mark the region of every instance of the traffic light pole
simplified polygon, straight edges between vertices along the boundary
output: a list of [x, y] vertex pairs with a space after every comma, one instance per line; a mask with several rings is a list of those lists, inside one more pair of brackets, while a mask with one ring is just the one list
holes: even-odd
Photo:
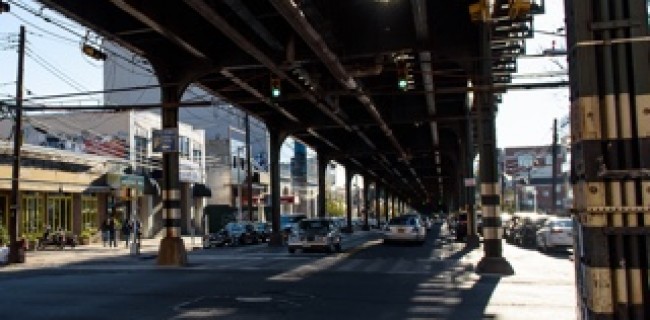
[[20, 174], [20, 151], [22, 140], [22, 113], [23, 91], [24, 62], [25, 44], [25, 29], [22, 25], [20, 28], [17, 78], [16, 91], [14, 137], [13, 161], [12, 170], [11, 204], [10, 209], [9, 226], [8, 226], [10, 246], [8, 258], [8, 263], [15, 263], [24, 262], [24, 252], [20, 249], [21, 243], [17, 242], [18, 224], [18, 215], [20, 211], [19, 172]]

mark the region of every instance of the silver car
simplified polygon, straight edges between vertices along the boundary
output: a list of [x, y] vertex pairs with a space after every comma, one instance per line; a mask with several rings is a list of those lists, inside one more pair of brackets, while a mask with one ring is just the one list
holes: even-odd
[[548, 219], [540, 229], [536, 232], [536, 245], [540, 250], [547, 251], [556, 248], [572, 248], [574, 240], [573, 233], [573, 222], [571, 218], [566, 218], [554, 217]]
[[329, 252], [341, 252], [341, 235], [338, 225], [333, 220], [326, 218], [313, 218], [311, 219], [305, 219], [300, 221], [296, 230], [294, 230], [288, 239], [288, 249], [289, 253], [293, 253], [298, 249], [304, 250], [307, 249], [313, 249], [326, 250]]
[[395, 241], [403, 241], [416, 242], [422, 244], [426, 241], [426, 228], [419, 215], [410, 214], [393, 218], [390, 220], [384, 229], [384, 235], [383, 239], [384, 243]]

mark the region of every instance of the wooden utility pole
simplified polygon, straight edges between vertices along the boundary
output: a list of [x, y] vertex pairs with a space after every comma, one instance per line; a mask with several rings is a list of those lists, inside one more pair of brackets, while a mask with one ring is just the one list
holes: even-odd
[[22, 142], [22, 113], [23, 91], [24, 56], [25, 50], [25, 28], [21, 25], [19, 39], [18, 64], [16, 91], [15, 114], [14, 135], [13, 133], [14, 143], [13, 154], [10, 215], [9, 220], [9, 235], [10, 247], [8, 259], [10, 263], [15, 263], [24, 262], [24, 252], [21, 247], [21, 243], [17, 242], [18, 226], [18, 215], [20, 211], [19, 172], [20, 174], [20, 150]]

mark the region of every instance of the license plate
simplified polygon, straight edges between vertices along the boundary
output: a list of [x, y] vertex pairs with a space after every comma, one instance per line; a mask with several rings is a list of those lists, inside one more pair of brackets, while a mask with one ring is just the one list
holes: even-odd
[[396, 230], [398, 231], [396, 232], [400, 233], [404, 233], [404, 229], [400, 228]]

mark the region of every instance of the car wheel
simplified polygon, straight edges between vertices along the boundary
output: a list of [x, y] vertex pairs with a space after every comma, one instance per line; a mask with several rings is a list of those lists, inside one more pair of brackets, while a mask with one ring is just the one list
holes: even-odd
[[295, 248], [288, 248], [288, 252], [291, 254], [294, 254], [296, 250]]
[[336, 252], [342, 252], [342, 247], [340, 242], [335, 245]]
[[326, 250], [330, 253], [334, 253], [336, 252], [336, 248], [334, 244], [333, 243], [328, 246], [328, 250]]

